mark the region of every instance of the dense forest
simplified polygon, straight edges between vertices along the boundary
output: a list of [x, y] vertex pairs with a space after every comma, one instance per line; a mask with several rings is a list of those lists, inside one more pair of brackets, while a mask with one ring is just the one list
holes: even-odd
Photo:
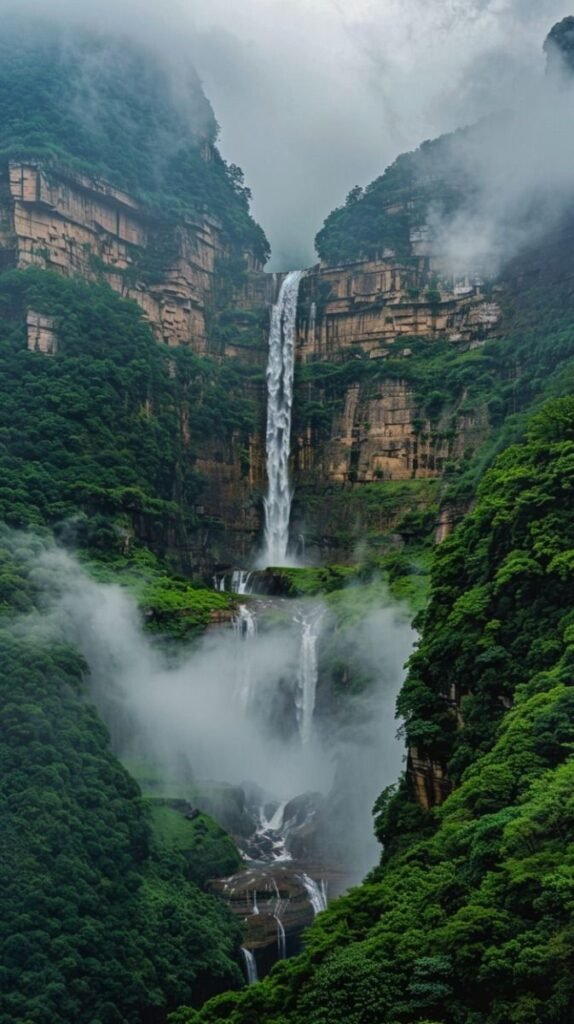
[[[1, 382], [2, 480], [0, 502], [3, 517], [10, 526], [52, 525], [83, 513], [80, 529], [87, 532], [88, 543], [97, 543], [98, 530], [107, 531], [107, 544], [115, 527], [130, 526], [133, 533], [138, 514], [149, 519], [148, 536], [158, 530], [158, 546], [170, 520], [182, 529], [193, 524], [193, 507], [199, 503], [202, 491], [202, 476], [193, 466], [203, 439], [228, 438], [236, 431], [246, 436], [256, 423], [257, 411], [245, 392], [245, 381], [254, 371], [237, 365], [221, 364], [199, 357], [188, 349], [171, 349], [157, 344], [138, 307], [117, 297], [108, 286], [88, 285], [78, 279], [67, 281], [58, 275], [32, 269], [0, 275], [0, 353], [3, 371]], [[25, 319], [29, 307], [52, 318], [57, 344], [57, 353], [48, 357], [27, 347]], [[184, 418], [191, 436], [184, 436]]]
[[[406, 779], [380, 796], [375, 824], [384, 849], [381, 865], [357, 888], [322, 914], [307, 938], [304, 955], [276, 966], [268, 980], [245, 992], [218, 997], [198, 1013], [181, 1010], [172, 1017], [174, 1024], [252, 1024], [253, 1020], [317, 1024], [392, 1024], [568, 1024], [574, 1012], [572, 902], [574, 822], [572, 807], [574, 712], [572, 688], [572, 487], [574, 479], [574, 401], [569, 397], [550, 401], [532, 421], [525, 441], [508, 449], [482, 481], [475, 509], [436, 553], [429, 607], [420, 620], [422, 638], [399, 702], [409, 741], [445, 760], [456, 790], [443, 806], [426, 812], [414, 801]], [[452, 697], [453, 687], [459, 691], [459, 713]]]
[[446, 214], [453, 214], [467, 198], [468, 180], [456, 160], [456, 145], [463, 132], [435, 140], [426, 142], [415, 152], [403, 154], [378, 177], [364, 188], [357, 186], [349, 192], [345, 204], [330, 213], [315, 240], [316, 249], [321, 260], [326, 264], [335, 265], [366, 258], [379, 258], [387, 253], [393, 253], [401, 259], [412, 256], [411, 230], [425, 224], [430, 206], [438, 206]]
[[241, 982], [236, 962], [240, 936], [232, 918], [215, 898], [202, 892], [195, 880], [203, 874], [200, 847], [193, 862], [154, 836], [149, 808], [143, 803], [138, 786], [109, 750], [109, 736], [86, 695], [86, 664], [57, 628], [42, 627], [38, 613], [43, 606], [42, 585], [36, 569], [49, 540], [3, 528], [0, 540], [0, 622], [2, 721], [0, 735], [3, 881], [0, 920], [2, 994], [0, 1020], [38, 1022], [92, 1021], [101, 1024], [163, 1020], [166, 1010], [189, 998], [199, 1005], [208, 994]]
[[[486, 435], [443, 466], [441, 478], [389, 481], [297, 492], [295, 512], [320, 524], [324, 501], [344, 564], [270, 572], [281, 599], [323, 596], [333, 615], [321, 672], [331, 677], [331, 717], [343, 719], [371, 676], [350, 662], [348, 626], [389, 593], [409, 603], [420, 638], [397, 703], [409, 759], [400, 779], [381, 793], [373, 813], [382, 858], [363, 883], [333, 902], [306, 932], [301, 953], [276, 964], [261, 984], [246, 986], [241, 968], [242, 925], [210, 888], [210, 881], [239, 871], [242, 859], [232, 840], [208, 815], [141, 794], [132, 765], [121, 765], [90, 695], [89, 668], [47, 602], [44, 557], [56, 544], [73, 552], [93, 578], [129, 588], [155, 644], [174, 658], [215, 621], [229, 626], [238, 595], [220, 591], [193, 560], [191, 538], [214, 571], [218, 562], [217, 529], [202, 509], [210, 472], [220, 476], [224, 449], [238, 452], [251, 503], [264, 504], [251, 479], [255, 463], [253, 438], [262, 435], [262, 364], [221, 354], [240, 337], [252, 349], [267, 325], [268, 310], [233, 307], [247, 249], [264, 262], [268, 243], [249, 213], [249, 192], [237, 167], [227, 165], [216, 149], [217, 123], [194, 72], [188, 71], [182, 108], [164, 64], [128, 43], [73, 32], [70, 36], [14, 18], [0, 40], [0, 162], [23, 156], [97, 175], [127, 189], [169, 223], [206, 212], [220, 219], [230, 249], [216, 270], [218, 297], [206, 314], [215, 356], [159, 344], [140, 309], [104, 285], [37, 269], [1, 269], [0, 278], [0, 835], [3, 870], [0, 903], [0, 1024], [471, 1024], [570, 1024], [574, 1018], [574, 765], [574, 545], [574, 361], [573, 234], [571, 220], [507, 266], [496, 287], [504, 318], [497, 336], [466, 347], [409, 336], [409, 358], [371, 359], [354, 349], [344, 360], [312, 360], [295, 368], [294, 433], [321, 448], [350, 387], [369, 389], [400, 378], [414, 393], [418, 424], [453, 441], [460, 418], [482, 417]], [[317, 235], [318, 255], [327, 265], [384, 255], [386, 249], [410, 259], [412, 232], [437, 200], [447, 215], [469, 200], [468, 183], [455, 155], [464, 130], [402, 156], [366, 190], [355, 189]], [[30, 310], [50, 319], [55, 341], [51, 353], [35, 350], [26, 327]], [[453, 508], [457, 527], [439, 547], [434, 545], [439, 508]], [[571, 24], [561, 24], [549, 39], [571, 48]], [[348, 822], [337, 819], [332, 836], [344, 835]], [[421, 764], [427, 798], [420, 800]]]
[[0, 161], [33, 157], [101, 176], [132, 193], [164, 219], [188, 214], [209, 213], [220, 219], [231, 244], [251, 251], [264, 263], [270, 251], [263, 231], [249, 213], [250, 195], [238, 166], [226, 164], [215, 145], [219, 127], [193, 68], [175, 69], [167, 67], [153, 49], [143, 50], [128, 39], [94, 35], [69, 26], [64, 33], [51, 22], [12, 15], [4, 21], [0, 50]]

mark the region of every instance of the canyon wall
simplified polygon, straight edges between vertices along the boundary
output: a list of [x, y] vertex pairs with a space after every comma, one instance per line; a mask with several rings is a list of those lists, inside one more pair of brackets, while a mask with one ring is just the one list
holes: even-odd
[[[207, 320], [217, 287], [218, 262], [231, 256], [218, 220], [206, 213], [193, 219], [187, 215], [177, 220], [151, 212], [125, 192], [104, 181], [63, 168], [55, 170], [33, 161], [11, 162], [0, 183], [0, 242], [2, 265], [23, 269], [34, 265], [70, 276], [79, 275], [87, 280], [106, 280], [118, 294], [137, 303], [146, 315], [158, 339], [170, 345], [189, 345], [200, 355], [210, 350]], [[244, 253], [249, 276], [254, 275], [255, 283], [247, 282], [244, 302], [267, 301], [267, 283], [262, 279], [262, 268], [249, 252]]]
[[[308, 273], [301, 291], [298, 339], [293, 456], [298, 487], [295, 506], [295, 529], [328, 539], [338, 557], [336, 534], [343, 530], [341, 500], [348, 511], [352, 504], [343, 493], [366, 484], [379, 485], [441, 479], [447, 463], [482, 445], [489, 430], [488, 409], [468, 403], [465, 387], [454, 394], [430, 393], [425, 378], [430, 343], [446, 343], [456, 353], [471, 353], [496, 333], [502, 318], [496, 292], [487, 295], [481, 283], [465, 280], [439, 285], [428, 258], [422, 255], [403, 261], [389, 255], [383, 258], [334, 267], [319, 266]], [[417, 509], [429, 507], [429, 490], [403, 488], [393, 517], [387, 511], [385, 528], [390, 531], [411, 504]], [[353, 506], [355, 538], [379, 528], [372, 501], [368, 514]], [[437, 535], [443, 539], [450, 529], [452, 517], [437, 513]]]
[[[351, 539], [371, 530], [391, 530], [409, 505], [425, 509], [432, 493], [415, 489], [393, 509], [376, 510], [374, 502], [366, 519], [356, 505], [351, 529], [343, 529], [349, 492], [360, 492], [363, 486], [439, 480], [448, 461], [481, 444], [489, 431], [486, 410], [466, 409], [464, 391], [455, 402], [429, 412], [412, 377], [419, 358], [415, 342], [447, 342], [460, 352], [474, 349], [495, 332], [501, 315], [494, 295], [485, 295], [479, 282], [462, 281], [448, 288], [438, 285], [422, 240], [415, 255], [401, 261], [392, 255], [333, 267], [319, 265], [308, 272], [301, 287], [297, 334], [293, 437], [293, 472], [297, 482], [293, 530], [328, 540], [321, 557], [345, 557]], [[257, 410], [257, 425], [249, 437], [234, 432], [224, 441], [191, 437], [185, 407], [182, 411], [182, 435], [205, 485], [194, 511], [199, 525], [191, 537], [180, 537], [176, 546], [188, 546], [192, 564], [203, 571], [225, 567], [238, 557], [247, 560], [260, 535], [265, 483], [265, 363], [269, 312], [281, 277], [267, 274], [250, 253], [231, 252], [218, 220], [206, 213], [196, 218], [161, 216], [104, 180], [29, 160], [13, 161], [0, 175], [0, 267], [24, 269], [35, 266], [92, 281], [106, 281], [116, 292], [140, 305], [158, 340], [170, 346], [185, 346], [221, 365], [249, 366], [243, 389]], [[51, 319], [32, 309], [27, 312], [28, 347], [49, 356], [57, 352], [58, 339]], [[447, 534], [451, 520], [443, 516], [438, 533]], [[239, 276], [232, 267], [241, 262]]]
[[411, 257], [407, 263], [390, 256], [379, 260], [367, 260], [341, 266], [314, 268], [307, 276], [302, 294], [303, 307], [298, 342], [298, 358], [304, 362], [319, 360], [341, 360], [351, 347], [356, 348], [372, 359], [383, 359], [392, 354], [397, 344], [409, 337], [440, 339], [467, 346], [479, 343], [495, 328], [501, 316], [497, 303], [483, 294], [481, 282], [462, 280], [448, 288], [435, 281], [428, 257]]

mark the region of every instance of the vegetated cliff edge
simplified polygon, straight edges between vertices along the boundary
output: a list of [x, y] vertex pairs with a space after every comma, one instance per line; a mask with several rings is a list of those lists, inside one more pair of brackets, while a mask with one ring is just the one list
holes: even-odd
[[[459, 527], [435, 552], [430, 605], [419, 621], [422, 638], [399, 702], [411, 751], [406, 777], [378, 800], [376, 825], [384, 850], [381, 864], [362, 885], [328, 909], [309, 932], [303, 955], [277, 967], [261, 985], [214, 999], [198, 1013], [181, 1010], [172, 1017], [174, 1024], [245, 1024], [252, 1021], [304, 1024], [424, 1024], [568, 1024], [574, 1016], [572, 897], [574, 862], [572, 643], [572, 486], [574, 478], [574, 231], [569, 215], [558, 230], [511, 264], [504, 273], [504, 330], [461, 363], [459, 355], [435, 348], [438, 364], [426, 363], [445, 392], [465, 381], [471, 400], [487, 407], [489, 437], [481, 452], [452, 469], [448, 483], [451, 501], [475, 501]], [[336, 364], [330, 372], [338, 385]]]
[[[217, 122], [196, 78], [188, 68], [176, 82], [159, 57], [128, 42], [9, 18], [0, 48], [2, 135], [0, 142], [0, 260], [4, 278], [4, 351], [6, 379], [11, 379], [18, 360], [27, 364], [29, 386], [17, 375], [15, 388], [24, 388], [20, 410], [34, 392], [33, 412], [18, 417], [21, 458], [45, 469], [51, 461], [33, 441], [43, 422], [42, 441], [57, 447], [80, 424], [85, 433], [83, 451], [91, 450], [99, 468], [80, 483], [70, 477], [59, 510], [44, 492], [33, 495], [31, 505], [44, 505], [41, 521], [54, 525], [64, 516], [104, 517], [121, 550], [130, 534], [184, 570], [208, 572], [220, 558], [226, 563], [253, 548], [260, 524], [265, 347], [272, 279], [261, 272], [269, 249], [265, 237], [249, 215], [249, 195], [238, 168], [226, 165], [216, 149]], [[145, 451], [126, 459], [122, 437], [110, 433], [110, 424], [127, 413], [134, 428], [145, 421], [156, 439], [162, 434], [162, 422], [173, 419], [161, 477], [149, 471], [155, 455], [147, 448], [147, 482], [138, 497]], [[83, 367], [81, 404], [55, 400], [51, 382], [65, 393], [79, 359]], [[90, 383], [105, 374], [105, 360], [115, 363], [123, 382], [102, 392]], [[16, 512], [8, 500], [5, 514], [15, 526], [37, 519], [20, 500]], [[106, 474], [104, 466], [124, 462], [122, 472]], [[43, 284], [40, 269], [71, 279], [68, 284], [47, 273]], [[119, 299], [104, 295], [103, 286], [109, 284]], [[163, 523], [157, 513], [162, 502], [167, 514]], [[134, 362], [149, 367], [140, 377]], [[7, 416], [6, 429], [13, 430], [15, 419]], [[140, 353], [130, 346], [137, 335]], [[142, 312], [139, 325], [133, 302]], [[24, 475], [12, 464], [11, 475]], [[121, 320], [128, 335], [117, 331]]]
[[[132, 518], [131, 531], [161, 554], [169, 553], [181, 567], [206, 573], [246, 557], [256, 544], [263, 515], [266, 334], [276, 282], [262, 271], [268, 244], [248, 213], [249, 194], [236, 167], [225, 165], [215, 146], [217, 125], [194, 74], [186, 71], [184, 93], [150, 52], [141, 60], [134, 46], [78, 33], [63, 40], [53, 28], [11, 20], [0, 49], [3, 128], [0, 144], [0, 250], [3, 269], [35, 267], [90, 282], [109, 284], [117, 294], [138, 304], [160, 345], [189, 348], [205, 362], [195, 372], [193, 394], [179, 406], [181, 448], [173, 477], [194, 477], [176, 526], [166, 536], [141, 515]], [[411, 382], [420, 361], [410, 339], [449, 343], [455, 351], [473, 350], [496, 326], [499, 314], [495, 299], [467, 283], [455, 289], [437, 286], [420, 230], [407, 259], [399, 245], [359, 264], [310, 272], [302, 290], [295, 411], [294, 472], [301, 483], [294, 530], [308, 534], [322, 554], [349, 558], [356, 538], [366, 531], [380, 532], [381, 523], [371, 519], [372, 497], [362, 486], [440, 478], [446, 461], [481, 443], [487, 430], [484, 408], [468, 410], [464, 387], [452, 396], [432, 395], [428, 410]], [[48, 304], [12, 309], [27, 322], [28, 348], [65, 361], [66, 347]], [[213, 429], [213, 391], [202, 388], [206, 378], [227, 391], [225, 414]], [[413, 488], [414, 502], [423, 517], [437, 516], [435, 491]], [[350, 531], [340, 529], [350, 495], [360, 511]], [[398, 525], [406, 507], [398, 500], [386, 511], [385, 528]], [[160, 408], [142, 392], [141, 405], [152, 424]], [[325, 516], [325, 496], [334, 511]]]

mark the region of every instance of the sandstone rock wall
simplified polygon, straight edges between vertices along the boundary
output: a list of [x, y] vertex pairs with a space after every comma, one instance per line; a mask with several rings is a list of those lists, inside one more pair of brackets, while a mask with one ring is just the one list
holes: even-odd
[[[248, 253], [248, 273], [241, 288], [234, 288], [220, 271], [229, 254], [218, 221], [206, 215], [173, 222], [156, 218], [130, 195], [102, 180], [30, 161], [13, 162], [0, 179], [0, 268], [38, 266], [89, 280], [105, 280], [121, 295], [139, 304], [158, 338], [170, 345], [189, 345], [199, 354], [247, 364], [261, 371], [260, 381], [250, 384], [261, 413], [259, 431], [249, 439], [231, 437], [226, 445], [203, 441], [195, 466], [207, 482], [196, 510], [201, 526], [189, 540], [195, 566], [224, 565], [254, 549], [261, 528], [264, 467], [265, 393], [263, 374], [266, 360], [264, 311], [274, 300], [281, 277], [265, 273]], [[296, 357], [299, 366], [315, 362], [342, 363], [358, 356], [383, 363], [390, 354], [410, 360], [409, 337], [421, 336], [468, 348], [480, 344], [497, 326], [499, 308], [469, 281], [438, 290], [425, 254], [401, 262], [389, 253], [382, 258], [343, 266], [313, 268], [304, 279], [300, 296]], [[297, 411], [306, 398], [304, 387], [296, 387], [293, 467], [301, 490], [358, 487], [365, 483], [441, 477], [446, 460], [481, 442], [487, 431], [486, 415], [466, 416], [451, 408], [437, 421], [430, 422], [407, 379], [385, 379], [383, 373], [380, 380], [350, 385], [331, 405], [326, 401], [328, 424], [320, 430], [297, 427]], [[27, 323], [29, 348], [49, 354], [55, 352], [58, 342], [47, 319], [30, 309]], [[258, 309], [262, 318], [254, 332], [234, 327], [220, 332], [221, 341], [214, 341], [213, 315], [220, 305], [248, 318]], [[182, 435], [193, 450], [188, 424], [182, 421]]]
[[[219, 223], [206, 214], [196, 219], [184, 218], [177, 224], [157, 219], [129, 195], [106, 182], [65, 170], [54, 171], [32, 161], [11, 163], [7, 177], [0, 185], [0, 247], [4, 262], [22, 268], [37, 265], [70, 276], [77, 274], [88, 280], [105, 279], [119, 294], [136, 302], [146, 314], [157, 337], [170, 345], [191, 345], [200, 355], [208, 351], [206, 312], [213, 294], [217, 259], [228, 255]], [[250, 256], [250, 271], [256, 279], [264, 275]], [[265, 294], [265, 286], [254, 284], [251, 291]]]
[[326, 360], [339, 361], [351, 347], [360, 349], [371, 358], [385, 358], [400, 341], [411, 336], [445, 340], [468, 346], [492, 333], [500, 318], [500, 308], [482, 294], [480, 284], [465, 281], [435, 287], [428, 261], [420, 256], [406, 264], [389, 257], [376, 261], [368, 261], [332, 268], [316, 267], [307, 275], [302, 292], [302, 306], [296, 354], [301, 361]]
[[[488, 429], [486, 410], [471, 416], [448, 409], [438, 421], [433, 422], [423, 417], [412, 388], [407, 381], [390, 379], [376, 384], [352, 384], [345, 393], [342, 412], [335, 412], [327, 439], [320, 445], [311, 429], [295, 438], [295, 461], [298, 474], [316, 479], [318, 474], [325, 483], [341, 484], [433, 478], [441, 476], [447, 459], [461, 457], [467, 445], [476, 446], [485, 439]], [[451, 419], [454, 414], [457, 428], [452, 428]]]

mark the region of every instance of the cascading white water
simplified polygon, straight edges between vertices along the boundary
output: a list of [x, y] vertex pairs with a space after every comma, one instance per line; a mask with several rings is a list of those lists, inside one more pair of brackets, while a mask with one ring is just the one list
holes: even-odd
[[285, 929], [281, 920], [277, 913], [274, 916], [277, 926], [278, 953], [279, 959], [286, 959], [286, 936]]
[[327, 909], [327, 899], [326, 884], [323, 880], [320, 885], [305, 873], [300, 876], [304, 887], [306, 890], [315, 915]]
[[[270, 819], [267, 818], [264, 806], [260, 807], [259, 812], [259, 824], [255, 833], [256, 838], [263, 837], [271, 842], [271, 848], [268, 857], [273, 861], [286, 862], [292, 859], [286, 848], [285, 836], [283, 832], [284, 818], [284, 811], [288, 801], [285, 801], [278, 806], [276, 811]], [[277, 897], [279, 900], [279, 895], [277, 892]]]
[[277, 301], [272, 311], [267, 372], [267, 420], [266, 443], [268, 487], [265, 502], [265, 539], [264, 564], [274, 566], [286, 565], [292, 494], [289, 477], [289, 465], [293, 392], [295, 332], [299, 286], [305, 271], [291, 271], [282, 283]]
[[249, 585], [252, 574], [252, 572], [241, 570], [236, 570], [232, 572], [231, 583], [231, 591], [240, 595], [244, 595], [249, 593]]
[[240, 704], [246, 710], [251, 700], [253, 688], [253, 653], [251, 649], [251, 643], [257, 632], [257, 621], [252, 611], [245, 605], [240, 605], [233, 623], [236, 636], [241, 646], [237, 661], [238, 681], [237, 691]]
[[260, 913], [257, 901], [257, 891], [256, 888], [253, 892], [253, 907], [252, 914], [255, 916], [259, 915]]
[[244, 961], [248, 984], [256, 983], [258, 980], [257, 964], [253, 953], [244, 947], [241, 947], [241, 951]]
[[301, 625], [301, 646], [298, 670], [296, 702], [297, 718], [302, 745], [308, 745], [313, 733], [313, 723], [318, 675], [318, 664], [317, 645], [320, 634], [323, 612], [323, 608], [315, 608], [308, 610], [304, 610], [298, 614], [297, 620]]

